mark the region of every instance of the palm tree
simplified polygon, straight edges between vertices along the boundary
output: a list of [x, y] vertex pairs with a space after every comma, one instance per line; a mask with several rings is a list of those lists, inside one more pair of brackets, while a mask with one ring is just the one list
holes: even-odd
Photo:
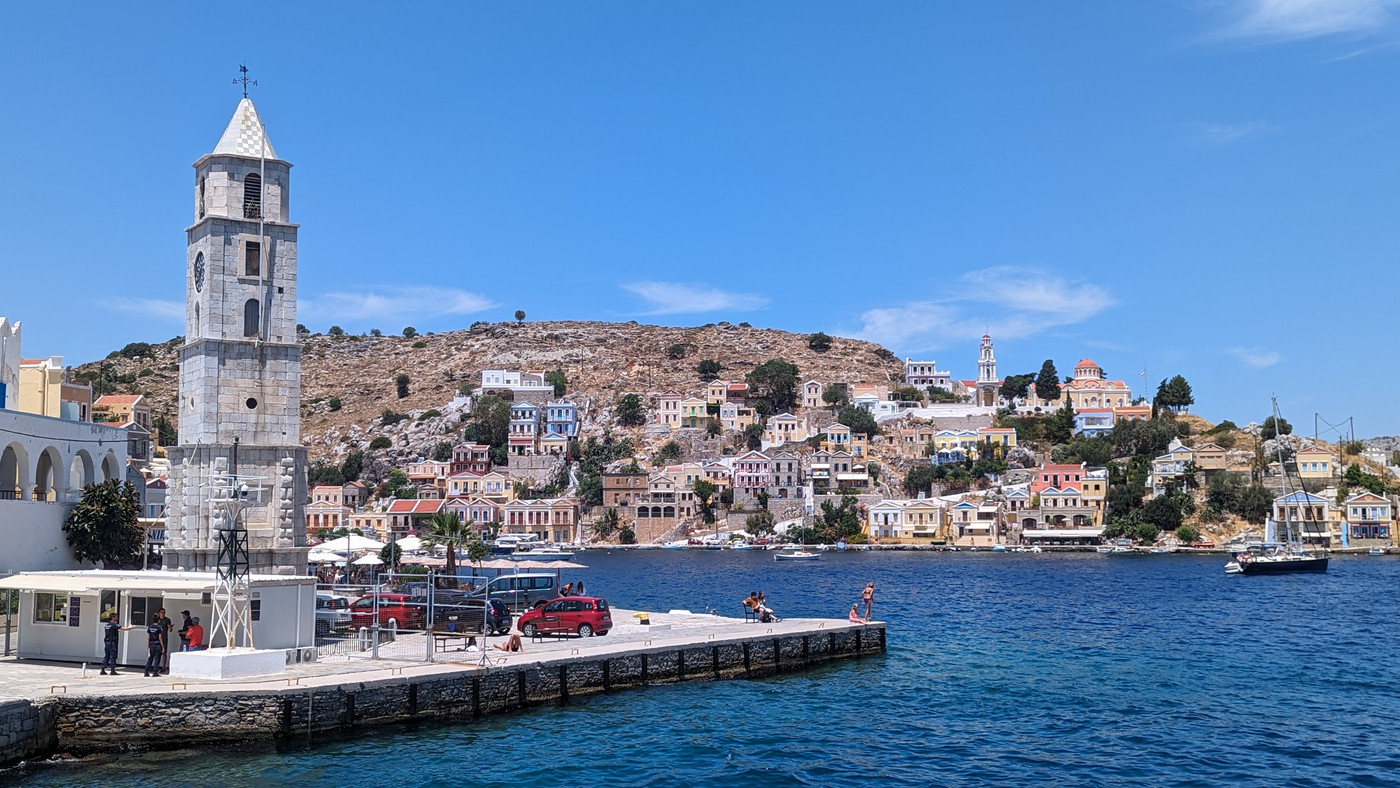
[[426, 541], [430, 546], [444, 545], [446, 549], [445, 575], [456, 576], [456, 551], [472, 534], [473, 521], [463, 521], [455, 514], [443, 511], [433, 515], [427, 522]]

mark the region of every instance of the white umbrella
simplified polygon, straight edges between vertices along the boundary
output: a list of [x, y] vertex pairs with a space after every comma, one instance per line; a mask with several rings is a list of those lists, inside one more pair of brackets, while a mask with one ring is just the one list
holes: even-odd
[[423, 544], [421, 539], [413, 535], [409, 535], [399, 539], [395, 542], [404, 552], [415, 552], [420, 550]]
[[380, 565], [384, 563], [378, 556], [371, 554], [367, 554], [357, 559], [353, 562], [354, 565], [369, 566]]
[[344, 561], [344, 556], [334, 552], [313, 548], [308, 555], [308, 563], [329, 563]]
[[386, 544], [358, 535], [350, 534], [318, 545], [319, 549], [340, 553], [362, 550], [378, 550], [383, 548]]

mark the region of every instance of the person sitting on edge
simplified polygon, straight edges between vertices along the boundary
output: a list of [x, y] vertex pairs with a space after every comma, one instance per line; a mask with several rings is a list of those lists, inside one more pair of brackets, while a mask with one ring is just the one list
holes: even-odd
[[767, 604], [765, 595], [763, 591], [759, 591], [756, 601], [756, 609], [760, 615], [760, 621], [763, 623], [770, 623], [781, 620], [771, 608]]
[[567, 597], [573, 595], [573, 585], [574, 584], [570, 583], [563, 586], [560, 592], [560, 597]]
[[581, 580], [575, 582], [576, 583], [574, 591], [576, 596], [584, 596], [585, 594], [584, 582]]
[[495, 644], [494, 648], [507, 652], [523, 652], [523, 645], [519, 634], [511, 634], [507, 641], [503, 644]]
[[852, 623], [868, 623], [868, 621], [860, 616], [858, 611], [859, 603], [853, 603], [848, 615], [848, 621]]
[[185, 650], [189, 652], [206, 650], [203, 640], [205, 633], [204, 629], [200, 623], [199, 617], [192, 617], [190, 620], [190, 627], [186, 630], [187, 642]]

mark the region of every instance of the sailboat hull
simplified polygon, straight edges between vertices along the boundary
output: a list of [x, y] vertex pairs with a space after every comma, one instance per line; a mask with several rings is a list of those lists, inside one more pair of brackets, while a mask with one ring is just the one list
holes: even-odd
[[1292, 557], [1268, 559], [1258, 559], [1240, 564], [1240, 574], [1264, 574], [1310, 572], [1326, 572], [1329, 559], [1325, 556], [1318, 557], [1312, 556], [1305, 557]]

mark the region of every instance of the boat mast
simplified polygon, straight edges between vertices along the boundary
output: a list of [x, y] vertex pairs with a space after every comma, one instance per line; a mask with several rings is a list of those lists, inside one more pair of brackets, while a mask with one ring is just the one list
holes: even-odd
[[1272, 410], [1275, 423], [1275, 430], [1276, 454], [1280, 468], [1281, 480], [1281, 496], [1285, 501], [1285, 506], [1283, 507], [1285, 532], [1284, 541], [1291, 552], [1296, 552], [1292, 535], [1290, 509], [1287, 503], [1287, 474], [1282, 449], [1281, 433], [1279, 429], [1281, 418], [1277, 403], [1276, 395], [1271, 395]]

